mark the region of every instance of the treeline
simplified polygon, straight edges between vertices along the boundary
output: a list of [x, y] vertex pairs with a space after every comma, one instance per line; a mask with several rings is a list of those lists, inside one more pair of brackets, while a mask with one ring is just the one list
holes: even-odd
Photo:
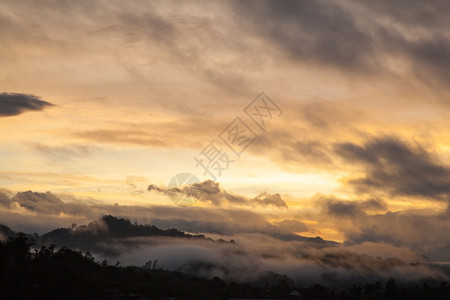
[[[216, 277], [210, 280], [189, 275], [178, 272], [158, 269], [150, 262], [141, 267], [135, 266], [121, 266], [117, 263], [113, 266], [104, 262], [97, 262], [89, 252], [82, 252], [63, 247], [57, 250], [52, 246], [33, 249], [33, 242], [27, 235], [20, 233], [0, 243], [0, 299], [159, 299], [164, 298], [187, 299], [267, 298], [287, 299], [288, 294], [293, 290], [293, 282], [286, 276], [278, 275], [274, 277], [264, 285], [246, 284], [232, 282], [228, 283]], [[398, 286], [394, 279], [390, 279], [384, 286], [379, 282], [356, 286], [346, 290], [333, 292], [318, 284], [301, 292], [309, 293], [312, 299], [319, 295], [325, 299], [450, 299], [450, 288], [445, 282], [438, 287], [430, 287], [425, 284], [411, 288], [403, 288]], [[277, 282], [273, 283], [273, 278], [277, 278]]]
[[221, 299], [251, 297], [280, 297], [285, 298], [292, 286], [286, 280], [280, 279], [278, 283], [263, 288], [254, 286], [250, 284], [228, 283], [216, 277], [210, 280], [172, 271], [151, 268], [146, 265], [142, 267], [130, 266], [109, 265], [104, 262], [96, 262], [89, 252], [84, 253], [66, 248], [56, 250], [53, 246], [32, 250], [33, 240], [20, 232], [16, 237], [11, 237], [5, 242], [0, 242], [0, 299], [7, 299], [151, 299], [171, 298], [182, 299]]
[[414, 287], [402, 287], [397, 284], [396, 280], [392, 278], [386, 282], [384, 286], [378, 281], [374, 283], [367, 283], [363, 285], [355, 285], [347, 290], [336, 293], [337, 299], [366, 299], [370, 300], [385, 299], [395, 299], [401, 300], [405, 299], [418, 300], [424, 299], [435, 300], [446, 300], [450, 299], [450, 287], [447, 282], [443, 282], [438, 286], [431, 287], [425, 282], [419, 285], [415, 285]]

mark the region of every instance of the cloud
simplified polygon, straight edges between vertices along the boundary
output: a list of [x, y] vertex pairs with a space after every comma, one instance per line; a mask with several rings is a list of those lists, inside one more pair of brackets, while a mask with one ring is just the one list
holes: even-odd
[[132, 195], [137, 196], [141, 195], [141, 196], [145, 193], [145, 189], [148, 183], [148, 181], [145, 177], [141, 176], [128, 176], [126, 179], [126, 184], [130, 187], [131, 193]]
[[24, 192], [20, 192], [15, 195], [10, 200], [17, 203], [22, 207], [30, 211], [45, 214], [57, 214], [64, 213], [69, 214], [75, 216], [92, 216], [92, 209], [88, 205], [84, 203], [70, 202], [64, 202], [57, 196], [50, 192], [43, 193], [28, 191]]
[[118, 144], [133, 144], [149, 146], [159, 146], [157, 147], [167, 146], [165, 141], [161, 139], [150, 137], [149, 138], [148, 133], [143, 130], [121, 130], [101, 129], [93, 130], [73, 133], [75, 136], [83, 138], [87, 140], [93, 141], [101, 143]]
[[45, 108], [53, 106], [54, 104], [41, 100], [39, 97], [30, 94], [10, 93], [4, 92], [0, 94], [0, 117], [5, 117], [19, 115], [28, 111], [37, 111], [44, 110]]
[[[248, 26], [257, 33], [271, 40], [292, 56], [301, 59], [311, 59], [327, 63], [336, 64], [342, 67], [349, 68], [366, 64], [368, 55], [373, 54], [375, 45], [370, 37], [358, 25], [352, 12], [333, 2], [319, 2], [313, 1], [289, 3], [288, 2], [274, 3], [270, 1], [264, 1], [258, 5], [248, 2], [234, 1], [235, 13], [248, 17]], [[256, 24], [265, 24], [262, 27]]]
[[354, 217], [363, 215], [367, 215], [367, 211], [379, 211], [387, 209], [387, 204], [384, 200], [380, 199], [371, 199], [359, 201], [342, 200], [334, 197], [333, 196], [329, 197], [318, 195], [314, 197], [317, 202], [323, 207], [324, 213], [340, 217]]
[[286, 169], [298, 173], [303, 173], [313, 171], [322, 171], [334, 172], [345, 167], [337, 161], [332, 145], [343, 140], [347, 141], [357, 130], [362, 130], [361, 126], [374, 122], [364, 109], [353, 104], [348, 105], [343, 101], [334, 101], [321, 99], [308, 99], [304, 101], [297, 100], [293, 103], [285, 105], [285, 109], [290, 112], [283, 117], [285, 123], [273, 124], [269, 130], [258, 137], [254, 143], [249, 149], [253, 154], [269, 158]]
[[[299, 242], [316, 249], [339, 245], [319, 238], [308, 238], [294, 233], [312, 230], [300, 220], [293, 217], [269, 221], [275, 216], [241, 208], [226, 208], [219, 206], [203, 207], [141, 206], [112, 205], [96, 203], [88, 204], [77, 199], [65, 200], [49, 192], [41, 193], [28, 191], [18, 193], [11, 198], [7, 195], [0, 194], [2, 204], [0, 212], [2, 220], [9, 225], [14, 225], [18, 228], [33, 230], [51, 227], [54, 224], [84, 224], [87, 220], [107, 214], [126, 217], [130, 217], [134, 220], [153, 224], [161, 228], [178, 228], [188, 232], [217, 235], [230, 239], [247, 239], [251, 236], [282, 242]], [[378, 199], [369, 199], [354, 201], [319, 195], [313, 198], [322, 210], [317, 220], [331, 220], [334, 229], [344, 234], [346, 245], [357, 245], [368, 242], [384, 243], [400, 247], [409, 247], [425, 254], [433, 260], [444, 261], [449, 259], [450, 245], [447, 234], [450, 229], [449, 209], [438, 214], [425, 211], [406, 211], [378, 213], [387, 209], [385, 201]], [[219, 187], [210, 183], [208, 192], [213, 193]], [[274, 252], [267, 251], [267, 256]]]
[[367, 243], [382, 243], [398, 247], [407, 247], [425, 255], [433, 261], [448, 261], [450, 257], [450, 241], [447, 234], [450, 229], [450, 220], [449, 205], [444, 211], [434, 211], [416, 208], [410, 210], [396, 211], [387, 211], [387, 203], [380, 199], [371, 199], [356, 201], [344, 200], [331, 196], [316, 195], [313, 200], [321, 209], [321, 214], [318, 218], [322, 220], [333, 218], [332, 223], [335, 229], [344, 234], [344, 245], [357, 245]]
[[[280, 224], [268, 222], [263, 214], [244, 208], [250, 208], [254, 205], [268, 205], [273, 202], [278, 205], [279, 200], [277, 195], [270, 197], [265, 202], [267, 195], [261, 196], [262, 204], [251, 203], [252, 199], [241, 198], [248, 202], [243, 207], [239, 205], [234, 208], [226, 208], [219, 206], [198, 207], [194, 206], [181, 207], [165, 206], [147, 206], [113, 205], [94, 202], [90, 203], [67, 195], [56, 195], [50, 192], [43, 193], [28, 191], [16, 193], [11, 199], [6, 195], [0, 194], [3, 205], [0, 211], [3, 219], [22, 228], [49, 228], [38, 219], [52, 220], [59, 225], [64, 220], [69, 223], [82, 223], [92, 218], [97, 218], [107, 214], [117, 216], [130, 217], [134, 220], [142, 222], [150, 222], [162, 228], [179, 228], [190, 232], [216, 234], [227, 236], [231, 236], [242, 233], [256, 233], [261, 235], [270, 236], [276, 239], [285, 241], [294, 240], [309, 242], [319, 247], [336, 244], [319, 238], [309, 238], [294, 234], [305, 229], [300, 221], [286, 220]], [[214, 187], [219, 187], [214, 184], [206, 183], [206, 193], [214, 194]], [[137, 178], [128, 178], [134, 184]], [[228, 196], [232, 199], [239, 196]], [[20, 217], [27, 214], [28, 218]], [[22, 221], [17, 224], [17, 219]], [[58, 220], [59, 216], [63, 220]]]
[[36, 211], [41, 212], [52, 212], [59, 211], [59, 207], [64, 204], [61, 200], [50, 192], [43, 193], [39, 193], [30, 191], [20, 192], [15, 195], [12, 200], [17, 202], [23, 207], [27, 208], [27, 209]]
[[302, 229], [299, 220], [295, 227], [293, 222], [288, 223], [286, 222], [279, 224], [275, 222], [273, 224], [267, 221], [264, 215], [249, 210], [237, 209], [211, 208], [189, 207], [169, 208], [159, 207], [155, 207], [148, 210], [147, 215], [152, 210], [152, 216], [148, 220], [154, 224], [162, 228], [183, 228], [185, 231], [209, 234], [216, 234], [224, 236], [233, 237], [240, 234], [256, 234], [283, 241], [302, 241], [310, 243], [316, 247], [321, 247], [335, 245], [337, 243], [325, 241], [320, 238], [310, 238], [301, 236], [294, 233], [293, 229]]
[[345, 143], [337, 144], [335, 148], [336, 153], [348, 162], [361, 166], [365, 175], [361, 177], [347, 180], [347, 184], [353, 186], [358, 192], [367, 193], [385, 192], [392, 196], [418, 196], [438, 200], [447, 200], [450, 192], [450, 167], [442, 164], [429, 152], [418, 145], [413, 146], [396, 138], [390, 137], [383, 137], [369, 140], [363, 145], [358, 145], [354, 143]]
[[362, 269], [369, 270], [374, 272], [388, 270], [395, 267], [409, 265], [397, 258], [389, 258], [385, 259], [380, 257], [375, 257], [363, 254], [359, 254], [351, 252], [341, 251], [343, 252], [331, 252], [325, 253], [319, 256], [312, 256], [304, 255], [304, 258], [315, 261], [319, 264], [334, 267], [340, 267], [346, 269], [351, 269], [357, 267]]
[[290, 219], [285, 219], [281, 221], [274, 222], [275, 225], [287, 231], [294, 232], [305, 232], [309, 230], [308, 226], [302, 222], [296, 220]]
[[286, 203], [281, 197], [282, 196], [278, 193], [274, 194], [270, 194], [266, 192], [264, 192], [249, 201], [253, 203], [256, 205], [264, 207], [272, 206], [280, 208], [285, 208], [287, 209], [288, 207]]
[[[299, 243], [279, 243], [270, 249], [266, 249], [261, 240], [253, 239], [251, 243], [241, 244], [223, 244], [184, 242], [177, 240], [159, 239], [152, 241], [152, 245], [137, 247], [130, 251], [125, 251], [117, 258], [122, 262], [144, 265], [146, 259], [157, 260], [160, 267], [189, 273], [210, 278], [217, 276], [223, 279], [244, 282], [255, 281], [271, 271], [281, 274], [285, 274], [294, 280], [296, 285], [308, 285], [318, 283], [335, 288], [349, 287], [354, 284], [362, 284], [366, 282], [374, 282], [378, 280], [384, 282], [393, 276], [403, 283], [419, 282], [424, 279], [433, 280], [438, 283], [449, 278], [442, 271], [429, 265], [426, 259], [409, 249], [374, 243], [363, 245], [372, 249], [373, 254], [360, 253], [363, 247], [356, 246], [346, 247], [326, 248], [318, 250], [304, 247]], [[386, 257], [379, 254], [389, 252]]]
[[434, 213], [415, 211], [406, 211], [390, 212], [382, 214], [355, 217], [348, 226], [343, 226], [342, 230], [346, 236], [346, 244], [355, 244], [367, 242], [384, 243], [399, 246], [409, 247], [425, 254], [431, 259], [435, 261], [448, 261], [450, 258], [450, 241], [448, 237], [448, 233], [450, 229], [450, 220], [448, 212]]
[[[215, 122], [211, 118], [199, 117], [194, 114], [186, 118], [162, 115], [150, 120], [144, 120], [140, 122], [119, 121], [115, 121], [112, 127], [84, 130], [74, 130], [69, 134], [73, 137], [91, 142], [118, 145], [137, 145], [151, 147], [180, 147], [199, 148], [205, 146], [198, 141], [203, 137], [206, 139], [220, 132], [222, 124]], [[188, 136], [195, 135], [195, 139], [180, 135], [187, 132]], [[209, 126], [204, 126], [207, 122]]]
[[[92, 252], [97, 259], [107, 258], [120, 261], [124, 265], [136, 265], [141, 266], [149, 260], [158, 260], [158, 266], [166, 269], [179, 271], [209, 278], [219, 276], [223, 279], [243, 282], [256, 281], [271, 271], [287, 275], [295, 280], [296, 285], [320, 283], [332, 287], [338, 287], [378, 280], [385, 281], [392, 277], [398, 278], [400, 282], [409, 283], [425, 279], [438, 282], [449, 279], [441, 270], [430, 265], [426, 257], [410, 249], [403, 247], [389, 245], [381, 242], [367, 242], [355, 245], [346, 245], [331, 244], [317, 247], [309, 241], [301, 240], [280, 240], [274, 237], [256, 232], [239, 233], [233, 236], [235, 242], [215, 241], [201, 237], [183, 236], [179, 231], [167, 230], [166, 234], [172, 236], [159, 235], [162, 231], [152, 226], [144, 226], [108, 216], [102, 219], [91, 222], [86, 226], [60, 228], [42, 236], [40, 241], [44, 243], [56, 243], [57, 246], [68, 245]], [[300, 225], [290, 220], [284, 220], [279, 223], [291, 227]]]
[[[322, 1], [282, 2], [262, 1], [257, 3], [237, 1], [230, 2], [235, 14], [241, 16], [242, 27], [255, 35], [265, 39], [268, 44], [278, 45], [279, 49], [296, 61], [318, 63], [346, 71], [373, 73], [401, 73], [407, 77], [411, 73], [424, 82], [449, 87], [450, 53], [450, 39], [443, 29], [449, 25], [444, 12], [450, 8], [449, 4], [442, 1], [424, 4], [420, 1], [402, 1], [394, 6], [387, 0], [374, 3], [350, 1], [343, 3], [331, 1]], [[402, 61], [407, 69], [401, 70], [388, 63], [392, 60]]]
[[344, 200], [331, 196], [317, 195], [312, 199], [321, 210], [318, 219], [323, 221], [331, 219], [331, 227], [343, 234], [344, 245], [358, 245], [366, 243], [382, 243], [398, 247], [407, 247], [421, 253], [433, 261], [448, 261], [450, 257], [450, 241], [447, 234], [450, 229], [450, 204], [446, 209], [438, 211], [415, 207], [409, 210], [395, 211], [387, 211], [388, 206], [385, 200], [371, 198], [364, 200]]
[[81, 145], [74, 145], [54, 146], [46, 145], [38, 142], [33, 145], [33, 149], [37, 151], [46, 156], [52, 160], [65, 161], [70, 161], [77, 157], [86, 156], [90, 154], [91, 150], [91, 146]]
[[[249, 198], [239, 195], [231, 193], [220, 187], [220, 184], [211, 180], [208, 180], [201, 182], [174, 188], [159, 187], [152, 184], [148, 186], [148, 191], [156, 191], [162, 193], [176, 193], [188, 196], [194, 196], [197, 200], [217, 206], [220, 206], [226, 203], [228, 204], [266, 207], [270, 206], [278, 208], [284, 208], [288, 209], [286, 202], [282, 199], [280, 194], [268, 194], [267, 192], [263, 192], [253, 198]], [[197, 192], [193, 192], [194, 189]]]
[[8, 208], [9, 208], [11, 203], [12, 203], [11, 199], [9, 198], [7, 194], [6, 194], [1, 191], [0, 192], [0, 206], [2, 206]]

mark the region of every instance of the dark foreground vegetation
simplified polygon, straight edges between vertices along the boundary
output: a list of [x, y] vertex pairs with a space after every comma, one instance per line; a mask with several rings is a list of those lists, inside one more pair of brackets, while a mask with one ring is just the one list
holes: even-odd
[[53, 246], [32, 250], [33, 243], [25, 234], [19, 234], [15, 237], [10, 238], [5, 242], [0, 243], [0, 299], [135, 299], [158, 299], [172, 297], [179, 299], [226, 299], [230, 297], [284, 297], [290, 292], [290, 286], [282, 279], [278, 284], [263, 288], [258, 288], [248, 284], [227, 283], [217, 278], [209, 280], [192, 276], [178, 272], [154, 269], [152, 264], [147, 264], [142, 267], [132, 266], [114, 266], [108, 265], [104, 262], [96, 262], [89, 252], [84, 253], [66, 248], [55, 250]]
[[[109, 265], [105, 262], [96, 262], [89, 252], [82, 252], [63, 247], [57, 250], [52, 246], [33, 249], [33, 241], [29, 236], [19, 233], [0, 244], [0, 299], [162, 299], [166, 298], [183, 299], [273, 298], [284, 299], [304, 299], [289, 294], [294, 291], [292, 281], [287, 276], [277, 275], [263, 285], [258, 284], [226, 282], [216, 277], [210, 280], [172, 271], [156, 269], [155, 264], [148, 263], [141, 267], [131, 266]], [[342, 291], [330, 291], [320, 285], [296, 290], [311, 299], [450, 299], [450, 288], [445, 282], [436, 287], [430, 287], [425, 284], [411, 288], [400, 288], [393, 279], [384, 284], [379, 282], [358, 286]]]

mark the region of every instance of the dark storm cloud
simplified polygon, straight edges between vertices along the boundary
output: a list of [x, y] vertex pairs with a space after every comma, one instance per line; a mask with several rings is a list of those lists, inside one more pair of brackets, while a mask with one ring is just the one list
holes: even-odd
[[[271, 206], [279, 208], [288, 208], [286, 202], [282, 199], [280, 194], [270, 194], [266, 192], [263, 192], [253, 198], [248, 198], [244, 196], [231, 193], [222, 188], [219, 183], [209, 180], [207, 180], [200, 183], [196, 183], [175, 188], [158, 187], [158, 186], [152, 184], [148, 186], [148, 191], [156, 191], [162, 193], [177, 193], [195, 197], [199, 200], [216, 206], [220, 206], [226, 203], [231, 204], [253, 206], [259, 206], [266, 207]], [[194, 193], [193, 191], [199, 191]]]
[[450, 40], [444, 29], [450, 25], [446, 12], [450, 10], [450, 3], [445, 1], [406, 1], [394, 2], [386, 1], [367, 2], [349, 1], [344, 2], [326, 1], [258, 1], [257, 3], [249, 1], [234, 1], [232, 5], [236, 15], [241, 15], [244, 28], [267, 40], [269, 44], [277, 46], [295, 59], [320, 63], [348, 70], [362, 70], [366, 72], [389, 71], [386, 61], [386, 57], [406, 59], [415, 75], [426, 81], [437, 81], [448, 86], [450, 65]]
[[438, 200], [447, 200], [450, 192], [450, 167], [439, 163], [433, 155], [418, 145], [414, 146], [393, 137], [384, 137], [370, 140], [363, 145], [359, 145], [352, 143], [346, 143], [338, 144], [335, 149], [336, 153], [349, 162], [361, 165], [365, 173], [364, 177], [349, 180], [347, 183], [355, 187], [356, 190], [362, 192], [368, 192], [376, 190], [386, 192], [392, 195], [401, 195], [426, 197]]
[[33, 95], [28, 94], [12, 93], [4, 93], [6, 92], [0, 94], [0, 117], [5, 117], [18, 115], [24, 113], [28, 111], [37, 111], [42, 110], [48, 107], [53, 106], [53, 104], [42, 100], [38, 97]]
[[343, 200], [332, 197], [324, 197], [320, 196], [316, 198], [322, 207], [325, 213], [336, 216], [341, 217], [354, 217], [358, 216], [365, 215], [367, 211], [374, 211], [385, 210], [387, 207], [387, 203], [381, 199], [371, 199], [360, 201], [353, 201]]

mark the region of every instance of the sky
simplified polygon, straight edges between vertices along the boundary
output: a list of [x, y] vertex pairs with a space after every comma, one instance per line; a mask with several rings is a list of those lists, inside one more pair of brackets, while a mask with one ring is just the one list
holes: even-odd
[[[296, 1], [0, 1], [0, 217], [0, 221], [14, 229], [42, 232], [58, 226], [67, 227], [72, 223], [85, 224], [107, 213], [169, 228], [234, 238], [251, 248], [268, 244], [248, 242], [257, 239], [283, 243], [280, 232], [335, 241], [357, 253], [403, 257], [406, 250], [432, 262], [450, 262], [450, 101], [450, 20], [448, 16], [450, 5], [447, 1]], [[198, 178], [193, 182], [202, 192], [190, 205], [177, 205], [169, 195], [171, 179], [182, 173], [189, 173]], [[198, 161], [207, 162], [207, 153], [216, 155], [207, 172]]]

